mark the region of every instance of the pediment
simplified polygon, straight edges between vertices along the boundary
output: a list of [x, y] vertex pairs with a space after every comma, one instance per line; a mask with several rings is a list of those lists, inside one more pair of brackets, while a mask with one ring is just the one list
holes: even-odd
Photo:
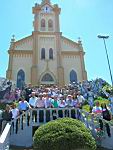
[[15, 42], [15, 48], [13, 49], [18, 50], [32, 50], [33, 48], [33, 40], [32, 36], [28, 36], [28, 37], [22, 39]]
[[61, 41], [62, 51], [80, 51], [80, 48], [78, 43], [71, 40], [67, 38], [62, 36]]

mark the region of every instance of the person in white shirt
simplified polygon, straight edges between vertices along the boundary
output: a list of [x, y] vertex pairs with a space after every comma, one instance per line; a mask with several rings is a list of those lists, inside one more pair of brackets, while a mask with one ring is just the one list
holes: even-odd
[[66, 101], [67, 108], [68, 107], [74, 107], [73, 103], [73, 99], [72, 95], [68, 95]]
[[47, 93], [46, 98], [44, 98], [45, 109], [46, 108], [51, 108], [52, 106], [51, 100], [51, 96], [52, 95], [48, 94]]
[[92, 114], [96, 115], [97, 116], [101, 116], [102, 112], [102, 109], [98, 101], [96, 101], [95, 105], [92, 110]]
[[29, 105], [32, 107], [30, 108], [35, 108], [37, 103], [38, 98], [35, 96], [35, 92], [32, 92], [31, 94], [31, 98], [29, 100]]
[[39, 93], [38, 100], [36, 104], [36, 108], [45, 108], [45, 103], [43, 97], [43, 93]]
[[[37, 94], [34, 92], [31, 93], [31, 98], [29, 100], [29, 104], [31, 108], [36, 108], [37, 103], [38, 99], [35, 95]], [[33, 121], [35, 118], [35, 123], [37, 120], [37, 112], [38, 111], [34, 110], [32, 112]]]
[[80, 91], [78, 91], [77, 96], [77, 100], [79, 104], [79, 105], [81, 109], [84, 102], [85, 102], [85, 98], [81, 95]]
[[[16, 119], [19, 115], [19, 109], [17, 108], [15, 102], [14, 104], [13, 102], [11, 111], [12, 113], [12, 119]], [[18, 130], [18, 118], [16, 121], [16, 134]], [[13, 129], [14, 127], [14, 121], [12, 125], [13, 125]]]
[[12, 114], [12, 119], [16, 119], [19, 115], [19, 109], [17, 108], [15, 103], [12, 104], [12, 110], [11, 108]]
[[99, 122], [99, 125], [101, 130], [103, 130], [103, 125], [101, 117], [102, 117], [102, 107], [100, 105], [99, 101], [96, 101], [95, 105], [92, 110], [92, 114], [94, 117], [98, 117], [99, 119], [98, 118]]
[[59, 108], [63, 108], [66, 107], [66, 103], [64, 99], [63, 95], [60, 95], [59, 106]]

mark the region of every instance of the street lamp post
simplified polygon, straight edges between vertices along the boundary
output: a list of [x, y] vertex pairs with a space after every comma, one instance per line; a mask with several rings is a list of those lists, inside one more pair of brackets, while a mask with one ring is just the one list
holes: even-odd
[[113, 87], [113, 79], [111, 70], [110, 63], [108, 55], [107, 48], [106, 44], [105, 39], [108, 39], [110, 37], [108, 36], [102, 35], [98, 35], [98, 38], [103, 39], [106, 53], [107, 60], [109, 69], [110, 76], [112, 85]]

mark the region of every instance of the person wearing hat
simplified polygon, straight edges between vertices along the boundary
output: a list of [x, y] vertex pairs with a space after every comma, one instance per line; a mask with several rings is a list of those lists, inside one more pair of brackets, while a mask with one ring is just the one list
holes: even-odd
[[64, 99], [63, 95], [60, 95], [59, 106], [59, 108], [63, 108], [66, 107], [66, 103]]
[[35, 95], [35, 92], [33, 92], [32, 91], [31, 96], [29, 100], [29, 104], [31, 107], [32, 108], [36, 108], [36, 104], [38, 99]]
[[74, 105], [73, 104], [73, 100], [72, 95], [69, 94], [67, 97], [66, 101], [67, 107], [73, 107]]
[[59, 106], [58, 96], [59, 95], [55, 94], [53, 100], [52, 98], [52, 102], [51, 102], [53, 107], [56, 108], [60, 107]]
[[39, 93], [39, 96], [36, 104], [36, 108], [44, 108], [45, 106], [44, 100], [43, 97], [43, 93]]

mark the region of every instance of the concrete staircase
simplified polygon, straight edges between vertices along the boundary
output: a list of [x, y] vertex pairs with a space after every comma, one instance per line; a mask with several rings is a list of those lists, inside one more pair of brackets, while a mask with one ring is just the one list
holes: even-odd
[[[10, 132], [9, 139], [9, 144], [15, 146], [27, 147], [31, 147], [33, 144], [33, 128], [35, 127], [37, 128], [43, 124], [48, 123], [46, 122], [51, 121], [58, 118], [68, 117], [81, 120], [85, 125], [85, 126], [91, 130], [92, 134], [96, 137], [96, 127], [98, 122], [97, 118], [95, 118], [90, 114], [82, 110], [75, 108], [49, 108], [45, 109], [41, 108], [43, 109], [35, 109], [29, 110], [24, 113], [21, 115], [16, 119], [11, 122]], [[113, 150], [113, 126], [111, 126], [111, 137], [107, 137], [109, 136], [105, 133], [105, 136], [100, 143], [102, 147], [111, 149], [112, 150]], [[34, 123], [34, 118], [36, 119]], [[35, 114], [36, 116], [33, 115]], [[103, 122], [104, 124], [104, 119]], [[6, 149], [1, 149], [4, 150]], [[96, 121], [96, 125], [95, 123]], [[3, 143], [2, 144], [3, 146]]]

